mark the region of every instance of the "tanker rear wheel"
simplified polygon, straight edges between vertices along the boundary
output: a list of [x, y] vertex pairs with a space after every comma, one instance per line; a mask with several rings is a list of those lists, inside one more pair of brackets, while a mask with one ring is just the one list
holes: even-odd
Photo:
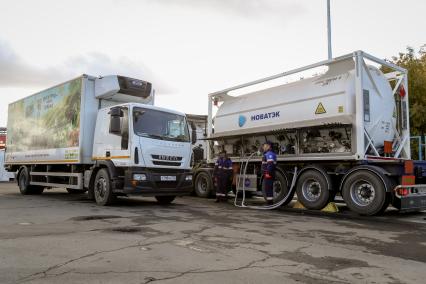
[[370, 216], [379, 214], [385, 210], [388, 206], [390, 201], [390, 197], [386, 192], [385, 184], [382, 178], [386, 178], [385, 176], [381, 177], [371, 171], [365, 170], [359, 170], [352, 173], [346, 178], [342, 187], [342, 196], [348, 207], [353, 211], [361, 215], [365, 215]]
[[317, 210], [323, 209], [328, 203], [333, 196], [330, 191], [328, 179], [326, 175], [319, 170], [311, 169], [304, 171], [298, 179], [296, 189], [298, 200], [302, 205], [308, 209]]

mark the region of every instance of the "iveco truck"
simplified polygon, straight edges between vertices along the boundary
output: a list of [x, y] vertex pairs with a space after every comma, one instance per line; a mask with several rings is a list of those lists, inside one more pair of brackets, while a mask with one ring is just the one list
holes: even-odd
[[22, 99], [10, 104], [8, 111], [8, 130], [5, 166], [7, 170], [16, 174], [16, 180], [22, 194], [41, 194], [45, 189], [55, 187], [65, 188], [71, 193], [78, 193], [88, 191], [88, 196], [100, 205], [112, 204], [116, 196], [137, 195], [156, 198], [160, 203], [171, 203], [175, 197], [188, 194], [192, 187], [192, 177], [190, 165], [191, 155], [191, 141], [185, 114], [175, 111], [154, 106], [154, 90], [149, 82], [121, 76], [96, 77], [83, 75], [77, 78]]
[[[361, 51], [350, 54], [216, 92], [209, 95], [207, 134], [211, 144], [207, 147], [207, 166], [195, 169], [195, 192], [201, 196], [208, 196], [213, 190], [211, 175], [214, 161], [220, 151], [225, 150], [234, 162], [234, 184], [239, 191], [256, 192], [262, 188], [261, 156], [256, 154], [259, 148], [266, 140], [271, 141], [278, 158], [275, 185], [275, 202], [285, 204], [291, 201], [295, 192], [299, 201], [308, 209], [317, 210], [324, 208], [337, 194], [342, 196], [348, 207], [359, 214], [372, 215], [382, 212], [391, 204], [399, 210], [421, 210], [426, 208], [426, 163], [411, 160], [409, 113], [409, 100], [407, 74], [405, 69]], [[259, 85], [276, 79], [310, 71], [315, 74], [292, 82], [265, 88]], [[252, 91], [256, 85], [258, 90]]]

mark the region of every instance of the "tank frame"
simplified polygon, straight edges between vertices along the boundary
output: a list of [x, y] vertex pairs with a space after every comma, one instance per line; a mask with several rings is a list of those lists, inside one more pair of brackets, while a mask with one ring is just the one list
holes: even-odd
[[[231, 136], [226, 136], [214, 135], [213, 130], [213, 104], [225, 101], [231, 97], [228, 93], [234, 91], [242, 89], [280, 78], [285, 77], [352, 58], [355, 63], [355, 123], [352, 127], [352, 149], [351, 153], [343, 154], [329, 154], [323, 155], [320, 153], [316, 155], [288, 156], [279, 156], [278, 159], [283, 161], [296, 160], [322, 160], [326, 157], [327, 160], [375, 160], [379, 161], [394, 160], [411, 160], [410, 149], [409, 112], [408, 75], [407, 70], [392, 63], [378, 58], [362, 51], [355, 51], [355, 52], [338, 57], [267, 77], [250, 82], [242, 84], [209, 94], [208, 105], [208, 118], [207, 133], [210, 140], [219, 140], [231, 138]], [[380, 95], [379, 87], [377, 88], [367, 65], [367, 62], [378, 64], [386, 67], [391, 71], [384, 74], [389, 82], [395, 82], [392, 90], [394, 97], [402, 85], [405, 90], [405, 96], [401, 98], [401, 103], [398, 110], [396, 119], [401, 122], [400, 127], [396, 127], [395, 132], [395, 136], [392, 142], [392, 153], [385, 157], [379, 154], [379, 151], [373, 144], [369, 134], [364, 127], [364, 116], [363, 111], [364, 107], [363, 92], [364, 81], [369, 80], [372, 84], [374, 89]], [[208, 162], [212, 162], [214, 158], [212, 151], [212, 147], [207, 147], [207, 152]], [[250, 136], [257, 135], [260, 133], [253, 133], [239, 136]]]

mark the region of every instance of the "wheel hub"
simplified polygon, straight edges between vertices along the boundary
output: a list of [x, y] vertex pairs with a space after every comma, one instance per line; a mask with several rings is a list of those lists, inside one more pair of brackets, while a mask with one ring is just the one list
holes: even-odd
[[95, 187], [96, 192], [99, 197], [104, 198], [106, 194], [106, 182], [104, 178], [100, 178], [97, 182], [96, 185], [96, 189]]
[[308, 180], [303, 183], [302, 191], [305, 198], [306, 199], [310, 201], [316, 201], [320, 197], [322, 189], [321, 190], [321, 186], [319, 182], [315, 180]]
[[198, 182], [198, 187], [200, 191], [205, 192], [207, 191], [207, 182], [204, 178], [202, 179]]
[[352, 199], [357, 205], [362, 206], [366, 206], [372, 203], [374, 200], [376, 196], [375, 188], [368, 182], [366, 181], [359, 181], [352, 186], [350, 191]]
[[273, 185], [273, 197], [274, 199], [281, 193], [282, 189], [281, 182], [279, 181], [275, 181]]
[[369, 201], [374, 198], [374, 191], [372, 190], [372, 186], [368, 184], [364, 184], [359, 187], [357, 192], [358, 192], [359, 197], [364, 201]]

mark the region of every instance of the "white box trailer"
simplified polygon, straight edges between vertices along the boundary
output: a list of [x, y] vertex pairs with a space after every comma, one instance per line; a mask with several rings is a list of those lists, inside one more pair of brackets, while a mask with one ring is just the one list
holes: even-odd
[[[390, 203], [400, 210], [419, 210], [426, 207], [426, 188], [423, 184], [425, 166], [422, 162], [410, 160], [409, 101], [406, 70], [402, 68], [361, 51], [350, 54], [216, 92], [209, 95], [208, 116], [208, 136], [212, 145], [207, 148], [209, 165], [213, 163], [219, 151], [226, 150], [233, 161], [239, 163], [248, 162], [246, 174], [257, 175], [258, 191], [262, 185], [261, 157], [254, 154], [265, 140], [272, 141], [278, 162], [275, 202], [279, 202], [288, 195], [287, 204], [295, 192], [290, 192], [292, 180], [296, 181], [294, 189], [300, 202], [309, 209], [321, 209], [334, 199], [335, 194], [341, 194], [349, 208], [361, 214], [374, 215], [386, 209]], [[237, 96], [229, 93], [255, 85], [320, 67], [327, 68], [326, 72], [293, 82]], [[213, 185], [208, 179], [212, 169], [208, 167], [195, 172], [195, 192], [198, 185]], [[234, 186], [240, 172], [237, 167], [235, 171]], [[388, 72], [384, 73], [377, 66], [384, 66]]]
[[10, 104], [8, 114], [8, 134], [5, 167], [15, 173], [22, 194], [40, 193], [47, 187], [66, 187], [70, 193], [89, 190], [89, 197], [94, 197], [98, 204], [104, 205], [112, 202], [113, 198], [118, 195], [137, 194], [145, 196], [154, 196], [161, 202], [171, 202], [176, 195], [186, 194], [191, 190], [192, 180], [190, 169], [191, 144], [185, 114], [175, 111], [154, 106], [154, 90], [149, 82], [116, 75], [101, 77], [84, 75]]

